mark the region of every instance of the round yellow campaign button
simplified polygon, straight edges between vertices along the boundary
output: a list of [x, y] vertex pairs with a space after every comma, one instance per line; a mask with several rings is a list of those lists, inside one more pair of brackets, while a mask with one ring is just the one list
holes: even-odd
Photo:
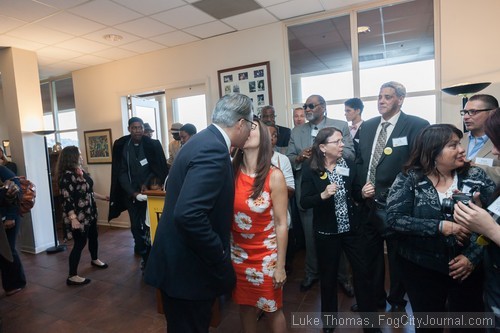
[[488, 243], [490, 243], [488, 238], [483, 235], [481, 235], [476, 239], [476, 243], [481, 246], [486, 246], [490, 244]]
[[327, 175], [325, 171], [324, 174], [323, 172], [320, 176], [320, 179], [324, 180], [327, 179]]
[[388, 147], [384, 148], [384, 153], [385, 155], [389, 155], [392, 154], [393, 150], [391, 147]]

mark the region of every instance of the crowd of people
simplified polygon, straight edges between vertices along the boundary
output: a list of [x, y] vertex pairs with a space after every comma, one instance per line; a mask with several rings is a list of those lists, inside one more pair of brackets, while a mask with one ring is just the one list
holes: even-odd
[[[259, 116], [254, 115], [252, 99], [242, 94], [227, 94], [218, 101], [212, 113], [212, 124], [199, 133], [193, 124], [172, 123], [170, 131], [174, 139], [168, 146], [168, 161], [159, 141], [152, 138], [154, 130], [140, 118], [132, 117], [128, 123], [129, 134], [114, 142], [110, 196], [94, 193], [92, 178], [83, 170], [80, 150], [73, 146], [63, 148], [58, 161], [58, 181], [63, 200], [63, 219], [75, 242], [69, 259], [68, 285], [87, 285], [91, 280], [79, 276], [77, 270], [82, 250], [88, 241], [92, 267], [104, 269], [109, 266], [98, 258], [96, 199], [109, 201], [109, 221], [128, 210], [136, 253], [141, 257], [145, 282], [160, 289], [169, 332], [207, 332], [215, 299], [228, 293], [239, 307], [241, 324], [245, 333], [257, 331], [257, 318], [264, 312], [272, 332], [286, 332], [287, 323], [283, 310], [283, 287], [292, 271], [294, 254], [302, 243], [305, 249], [304, 277], [299, 288], [304, 293], [319, 281], [322, 314], [330, 316], [338, 312], [338, 287], [357, 302], [350, 308], [364, 318], [380, 310], [404, 315], [408, 299], [414, 313], [443, 312], [493, 312], [496, 319], [495, 328], [500, 329], [500, 198], [500, 110], [496, 99], [488, 94], [471, 96], [461, 113], [467, 134], [450, 124], [431, 125], [425, 119], [402, 112], [407, 89], [400, 83], [392, 81], [380, 86], [377, 105], [380, 116], [362, 120], [363, 102], [357, 97], [345, 101], [345, 121], [327, 118], [326, 100], [320, 95], [309, 95], [302, 108], [293, 109], [294, 129], [277, 126], [274, 106], [264, 106]], [[2, 279], [7, 295], [20, 291], [27, 284], [15, 246], [18, 219], [15, 209], [15, 179], [0, 153], [2, 182], [13, 189], [2, 193], [2, 214], [14, 262], [1, 261]], [[152, 247], [146, 220], [146, 190], [164, 186], [167, 195]], [[390, 284], [386, 292], [386, 274], [384, 248], [386, 249]], [[324, 321], [323, 332], [332, 332], [335, 328]], [[363, 327], [366, 332], [381, 332], [378, 327]], [[426, 332], [429, 328], [416, 328], [417, 332]]]

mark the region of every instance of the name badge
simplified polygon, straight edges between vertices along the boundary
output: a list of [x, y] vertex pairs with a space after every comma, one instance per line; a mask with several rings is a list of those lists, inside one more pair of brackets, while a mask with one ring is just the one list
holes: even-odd
[[498, 216], [500, 216], [500, 197], [498, 197], [487, 209], [493, 213]]
[[393, 141], [393, 147], [406, 146], [408, 145], [407, 137], [402, 137], [398, 138], [393, 138], [392, 143]]
[[493, 167], [493, 158], [484, 158], [476, 157], [475, 160], [475, 164], [483, 165], [491, 167]]
[[344, 176], [349, 176], [349, 172], [350, 170], [349, 168], [337, 166], [336, 169], [336, 171], [339, 175]]
[[148, 162], [146, 158], [144, 158], [144, 159], [140, 161], [141, 166], [144, 166], [148, 164]]
[[316, 137], [319, 131], [318, 129], [312, 129], [311, 131], [311, 135], [312, 137]]

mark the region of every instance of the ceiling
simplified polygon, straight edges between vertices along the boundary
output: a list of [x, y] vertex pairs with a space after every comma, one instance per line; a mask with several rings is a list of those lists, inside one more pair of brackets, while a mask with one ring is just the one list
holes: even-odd
[[[0, 0], [0, 47], [12, 47], [34, 51], [38, 55], [40, 80], [67, 74], [73, 71], [134, 56], [251, 28], [303, 15], [331, 10], [366, 1], [364, 0], [120, 0]], [[105, 35], [121, 35], [123, 39], [116, 41], [103, 39]]]
[[[37, 52], [40, 80], [66, 75], [77, 70], [130, 57], [272, 23], [296, 17], [343, 8], [368, 1], [364, 0], [0, 0], [0, 47], [14, 47]], [[359, 35], [360, 66], [380, 65], [402, 57], [413, 60], [427, 57], [434, 52], [433, 31], [432, 0], [419, 0], [358, 13], [358, 25], [370, 24], [371, 33]], [[290, 60], [293, 74], [335, 70], [342, 71], [351, 69], [351, 53], [348, 15], [289, 28]], [[119, 35], [124, 39], [114, 41], [105, 39], [104, 35]]]

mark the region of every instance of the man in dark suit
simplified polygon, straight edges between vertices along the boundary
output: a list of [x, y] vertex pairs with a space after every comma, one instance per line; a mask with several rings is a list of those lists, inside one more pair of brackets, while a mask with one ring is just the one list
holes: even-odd
[[260, 118], [265, 124], [269, 126], [273, 126], [277, 128], [278, 134], [277, 142], [275, 146], [275, 150], [283, 154], [286, 152], [289, 143], [291, 132], [289, 128], [277, 125], [275, 121], [276, 117], [275, 110], [272, 105], [268, 105], [263, 107], [261, 111]]
[[169, 333], [208, 332], [211, 315], [211, 309], [216, 297], [231, 291], [235, 283], [235, 277], [230, 258], [230, 229], [233, 219], [234, 181], [229, 151], [231, 146], [242, 148], [254, 126], [253, 120], [252, 100], [243, 94], [231, 94], [223, 97], [218, 101], [213, 112], [211, 125], [191, 138], [178, 153], [169, 174], [163, 211], [145, 273], [145, 282], [161, 289], [166, 319]]
[[[386, 304], [386, 294], [384, 286], [385, 269], [384, 264], [384, 252], [383, 245], [385, 232], [383, 226], [386, 196], [395, 178], [401, 171], [403, 166], [407, 161], [414, 141], [420, 130], [429, 125], [429, 122], [418, 117], [405, 114], [400, 110], [407, 92], [405, 88], [401, 83], [390, 81], [381, 86], [378, 98], [378, 110], [381, 116], [365, 121], [357, 133], [359, 140], [356, 153], [357, 183], [362, 192], [361, 196], [365, 199], [364, 206], [367, 215], [365, 229], [367, 240], [367, 261], [372, 266], [369, 270], [373, 273], [374, 301], [378, 306], [385, 308]], [[403, 299], [405, 291], [402, 285], [396, 261], [397, 255], [396, 250], [397, 242], [394, 238], [386, 237], [388, 256], [390, 280], [390, 291], [387, 300], [391, 305], [391, 312], [403, 312], [407, 302]]]

